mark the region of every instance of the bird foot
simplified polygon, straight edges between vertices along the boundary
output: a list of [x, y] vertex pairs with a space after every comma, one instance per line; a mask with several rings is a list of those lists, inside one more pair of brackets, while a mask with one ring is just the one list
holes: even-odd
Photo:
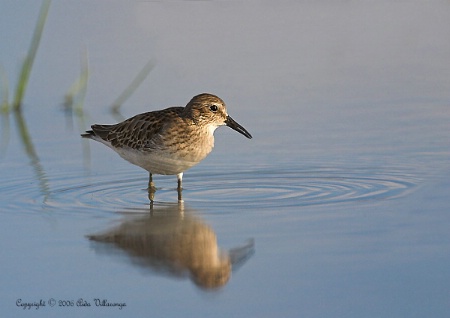
[[153, 182], [152, 182], [150, 183], [149, 184], [147, 189], [148, 193], [148, 197], [151, 203], [153, 203], [155, 195], [156, 189], [156, 188]]

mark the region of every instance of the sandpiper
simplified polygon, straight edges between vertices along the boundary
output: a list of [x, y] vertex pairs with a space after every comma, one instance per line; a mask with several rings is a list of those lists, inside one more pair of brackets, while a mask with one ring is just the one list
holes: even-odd
[[181, 201], [181, 193], [183, 172], [202, 161], [211, 151], [214, 146], [214, 132], [219, 126], [226, 125], [247, 137], [252, 138], [250, 133], [228, 115], [225, 103], [215, 95], [205, 93], [193, 97], [185, 107], [172, 107], [162, 110], [143, 113], [116, 124], [110, 125], [92, 125], [90, 130], [80, 136], [101, 142], [115, 151], [123, 158], [131, 163], [141, 167], [149, 172], [149, 193], [156, 191], [152, 178], [152, 174], [171, 175], [177, 175], [178, 185], [178, 197]]

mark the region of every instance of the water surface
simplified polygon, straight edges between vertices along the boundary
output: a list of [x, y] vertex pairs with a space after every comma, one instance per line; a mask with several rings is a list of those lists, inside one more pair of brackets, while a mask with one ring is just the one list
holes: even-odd
[[[445, 2], [373, 3], [321, 2], [317, 3], [191, 2], [86, 2], [53, 2], [21, 114], [3, 115], [1, 123], [0, 202], [2, 240], [1, 309], [9, 316], [75, 317], [85, 315], [177, 317], [181, 316], [252, 317], [447, 317], [450, 310], [449, 160], [450, 138], [450, 67], [447, 60], [450, 55], [450, 6]], [[149, 203], [146, 172], [123, 161], [106, 146], [81, 139], [79, 135], [93, 123], [112, 123], [118, 121], [108, 107], [150, 58], [156, 63], [153, 71], [120, 112], [124, 117], [169, 106], [186, 104], [193, 95], [211, 91], [226, 101], [229, 113], [255, 137], [251, 141], [225, 127], [216, 130], [216, 147], [205, 161], [184, 174], [183, 204], [177, 203], [176, 176], [156, 176], [155, 202]], [[21, 56], [26, 52], [40, 3], [23, 5], [20, 1], [0, 3], [0, 12], [10, 12], [0, 20], [0, 26], [9, 41], [1, 43], [0, 60], [13, 88]], [[80, 57], [85, 46], [89, 53], [90, 76], [83, 113], [66, 113], [62, 106], [64, 94], [80, 73]], [[24, 310], [20, 303], [38, 303], [42, 300], [47, 305]], [[117, 306], [100, 306], [104, 300]]]

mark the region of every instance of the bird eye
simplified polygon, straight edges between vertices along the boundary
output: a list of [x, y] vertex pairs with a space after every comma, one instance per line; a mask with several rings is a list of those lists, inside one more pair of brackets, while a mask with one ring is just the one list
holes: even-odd
[[217, 105], [212, 105], [209, 107], [211, 111], [216, 112], [218, 109]]

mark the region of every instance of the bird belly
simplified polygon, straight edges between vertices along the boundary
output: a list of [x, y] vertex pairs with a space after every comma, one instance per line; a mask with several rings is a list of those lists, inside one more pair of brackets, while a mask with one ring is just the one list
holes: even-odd
[[184, 158], [179, 158], [172, 155], [159, 152], [158, 153], [149, 151], [142, 151], [129, 148], [117, 148], [119, 149], [114, 149], [120, 156], [131, 163], [136, 165], [148, 171], [153, 174], [170, 175], [174, 175], [182, 172], [190, 168], [200, 162], [202, 158], [197, 161], [188, 160]]

